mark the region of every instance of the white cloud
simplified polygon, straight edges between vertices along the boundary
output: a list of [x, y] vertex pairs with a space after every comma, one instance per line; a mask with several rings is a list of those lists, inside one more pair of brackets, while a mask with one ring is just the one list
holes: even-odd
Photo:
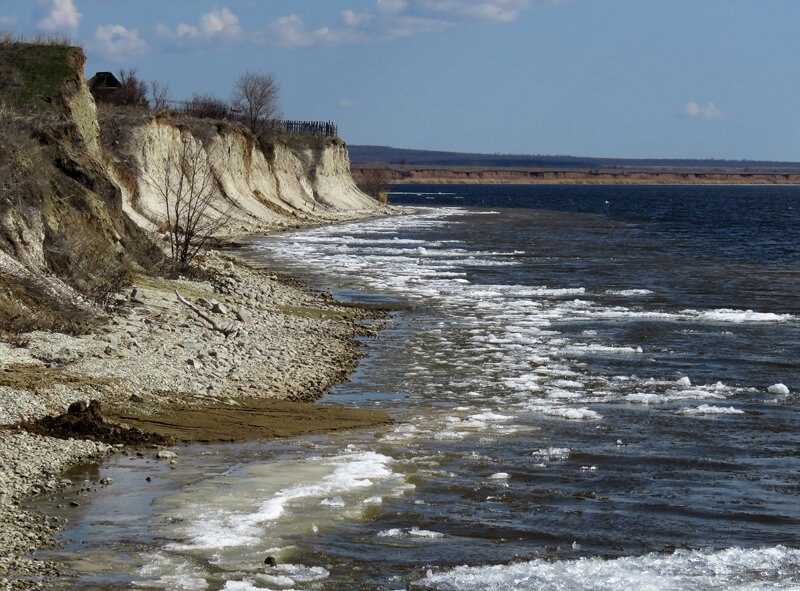
[[357, 106], [357, 103], [349, 99], [347, 99], [343, 98], [339, 100], [339, 106], [343, 108], [353, 108]]
[[[331, 46], [352, 44], [359, 40], [358, 26], [351, 26], [338, 30], [334, 30], [327, 27], [322, 27], [312, 31], [307, 28], [298, 14], [292, 14], [278, 19], [269, 25], [264, 33], [258, 35], [254, 38], [256, 42], [271, 45], [288, 48], [298, 48], [314, 46]], [[343, 16], [344, 21], [357, 22], [360, 17], [349, 10]]]
[[156, 25], [157, 32], [162, 38], [176, 42], [219, 40], [233, 41], [242, 38], [243, 30], [239, 23], [238, 17], [227, 8], [224, 7], [201, 15], [198, 24], [180, 23], [174, 30], [161, 23]]
[[473, 19], [498, 22], [509, 22], [517, 19], [521, 13], [531, 7], [531, 0], [496, 0], [492, 1], [458, 0], [421, 0], [420, 5], [426, 9], [444, 15], [448, 18], [455, 19]]
[[441, 31], [453, 25], [440, 18], [430, 18], [419, 14], [407, 0], [377, 0], [373, 6], [362, 11], [345, 10], [340, 13], [341, 23], [336, 27], [326, 26], [315, 29], [308, 28], [298, 13], [280, 18], [268, 25], [265, 32], [257, 36], [256, 40], [261, 43], [290, 48], [317, 46], [336, 46], [375, 41], [385, 41], [418, 34]]
[[278, 19], [268, 25], [265, 30], [254, 37], [256, 42], [290, 48], [318, 46], [332, 46], [368, 42], [390, 41], [399, 38], [422, 34], [439, 32], [468, 21], [481, 21], [491, 23], [504, 23], [514, 21], [526, 10], [537, 4], [562, 4], [573, 0], [374, 0], [371, 6], [359, 11], [349, 9], [341, 11], [339, 24], [316, 28], [308, 27], [301, 16], [295, 13]]
[[408, 7], [409, 3], [405, 0], [377, 0], [377, 11], [387, 14], [396, 14], [405, 11]]
[[695, 102], [688, 102], [684, 109], [684, 114], [691, 118], [695, 118], [700, 117], [709, 120], [714, 120], [723, 119], [727, 116], [723, 112], [718, 109], [714, 102], [709, 102], [704, 106], [701, 105]]
[[48, 14], [37, 23], [37, 28], [48, 32], [67, 31], [76, 31], [82, 16], [78, 11], [72, 0], [49, 0], [45, 2], [40, 1], [40, 5], [45, 6]]
[[147, 47], [145, 41], [139, 38], [139, 34], [137, 29], [128, 29], [121, 25], [107, 25], [105, 26], [98, 26], [95, 36], [101, 50], [111, 59], [117, 61], [122, 61], [133, 55], [141, 55], [146, 51]]

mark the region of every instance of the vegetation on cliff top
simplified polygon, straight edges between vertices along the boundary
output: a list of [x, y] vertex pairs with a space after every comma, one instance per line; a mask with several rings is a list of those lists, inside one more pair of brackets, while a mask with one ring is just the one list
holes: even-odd
[[75, 75], [75, 69], [70, 63], [70, 54], [81, 50], [70, 46], [68, 40], [59, 37], [41, 38], [32, 42], [24, 42], [5, 33], [0, 33], [0, 99], [12, 104], [38, 107], [47, 104], [48, 100], [59, 92], [68, 78]]

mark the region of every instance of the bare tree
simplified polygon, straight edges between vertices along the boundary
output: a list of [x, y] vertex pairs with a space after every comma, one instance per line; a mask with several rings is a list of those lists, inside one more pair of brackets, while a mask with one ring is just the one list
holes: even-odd
[[223, 210], [218, 209], [220, 193], [211, 167], [210, 154], [190, 134], [182, 134], [181, 140], [177, 146], [170, 149], [157, 175], [148, 175], [148, 180], [161, 199], [166, 211], [166, 231], [169, 242], [171, 258], [179, 268], [188, 265], [208, 242], [215, 232], [225, 224], [229, 217], [230, 206]]
[[152, 107], [157, 110], [162, 110], [168, 108], [168, 97], [169, 87], [167, 83], [163, 83], [163, 84], [156, 80], [151, 80], [150, 85]]
[[267, 121], [280, 118], [278, 103], [279, 87], [272, 74], [259, 74], [255, 72], [249, 71], [239, 77], [235, 84], [232, 103], [234, 108], [239, 110], [247, 126], [256, 134]]

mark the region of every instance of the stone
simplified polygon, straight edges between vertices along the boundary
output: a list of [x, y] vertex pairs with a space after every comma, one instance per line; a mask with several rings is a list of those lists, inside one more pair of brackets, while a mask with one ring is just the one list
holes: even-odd
[[103, 486], [109, 486], [113, 484], [115, 479], [108, 477], [101, 479], [100, 484]]
[[244, 323], [246, 325], [253, 325], [253, 320], [252, 316], [247, 310], [243, 309], [239, 309], [236, 314], [237, 319]]
[[67, 346], [61, 348], [55, 353], [54, 357], [54, 361], [61, 363], [64, 363], [78, 359], [78, 354]]
[[221, 315], [227, 314], [227, 308], [221, 303], [213, 299], [211, 303], [212, 304], [211, 309], [212, 312], [218, 314], [223, 314]]
[[165, 450], [161, 450], [156, 453], [155, 458], [159, 460], [174, 460], [179, 456], [175, 453], [170, 451]]
[[136, 403], [142, 403], [144, 400], [140, 395], [136, 394], [132, 394], [129, 399], [129, 401]]

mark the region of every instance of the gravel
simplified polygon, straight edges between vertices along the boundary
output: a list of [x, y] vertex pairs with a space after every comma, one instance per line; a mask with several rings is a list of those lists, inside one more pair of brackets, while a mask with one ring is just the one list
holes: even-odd
[[[62, 413], [74, 401], [96, 399], [114, 411], [146, 416], [185, 403], [233, 402], [243, 398], [274, 398], [293, 401], [315, 401], [331, 386], [347, 378], [361, 354], [352, 338], [376, 334], [376, 325], [361, 320], [383, 318], [383, 313], [338, 304], [327, 294], [315, 294], [282, 277], [255, 268], [228, 254], [212, 250], [199, 261], [214, 281], [163, 280], [143, 277], [119, 297], [117, 310], [98, 334], [76, 336], [36, 331], [0, 344], [0, 426]], [[35, 549], [49, 545], [60, 524], [21, 509], [20, 504], [29, 497], [63, 488], [60, 472], [74, 465], [115, 452], [115, 447], [87, 441], [60, 440], [0, 429], [0, 589], [47, 588], [25, 577], [57, 576], [61, 566], [27, 558]], [[175, 290], [220, 326], [237, 329], [236, 336], [227, 338], [187, 306], [178, 302]]]

